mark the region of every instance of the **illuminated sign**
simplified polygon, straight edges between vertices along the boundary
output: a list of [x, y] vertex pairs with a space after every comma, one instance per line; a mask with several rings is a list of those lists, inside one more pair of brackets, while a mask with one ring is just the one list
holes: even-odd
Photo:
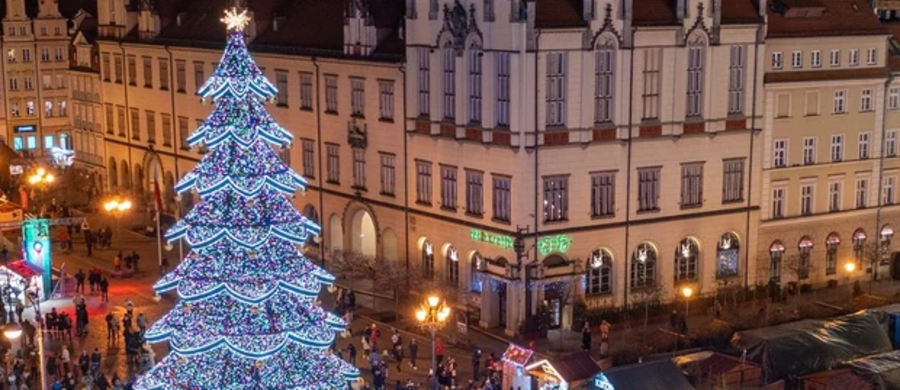
[[568, 251], [573, 241], [568, 235], [556, 235], [554, 236], [546, 236], [540, 239], [537, 245], [539, 250], [542, 255], [547, 255], [554, 252], [559, 252], [564, 253]]
[[50, 220], [44, 219], [30, 219], [22, 222], [23, 242], [23, 253], [26, 261], [42, 269], [43, 271], [43, 286], [42, 290], [45, 299], [48, 298], [51, 291], [51, 272], [52, 266], [51, 249], [52, 247], [49, 234], [50, 230]]
[[13, 130], [17, 133], [22, 133], [35, 132], [36, 130], [36, 126], [34, 125], [22, 125], [20, 126], [16, 126]]
[[484, 242], [492, 244], [501, 248], [508, 249], [513, 249], [514, 239], [510, 236], [499, 235], [490, 233], [477, 229], [472, 229], [470, 232], [470, 238], [475, 241]]
[[593, 379], [594, 390], [615, 390], [615, 388], [605, 375], [606, 374], [600, 373]]

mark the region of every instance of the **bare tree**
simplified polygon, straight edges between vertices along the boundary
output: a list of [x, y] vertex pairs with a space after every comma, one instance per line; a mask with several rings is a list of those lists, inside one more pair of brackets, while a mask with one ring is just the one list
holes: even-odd
[[651, 303], [658, 302], [664, 297], [665, 292], [658, 282], [652, 281], [648, 281], [648, 283], [638, 289], [633, 289], [632, 293], [638, 296], [638, 302], [643, 303], [644, 307], [644, 316], [642, 340], [642, 347], [646, 349], [647, 345], [646, 340], [649, 322], [649, 308]]
[[872, 242], [863, 243], [861, 257], [859, 260], [867, 267], [859, 271], [864, 272], [871, 273], [868, 291], [868, 294], [871, 295], [874, 282], [875, 269], [879, 266], [882, 261], [887, 258], [890, 249], [882, 243], [877, 241]]
[[815, 271], [815, 267], [810, 260], [809, 255], [793, 254], [784, 259], [782, 266], [793, 278], [797, 283], [797, 299], [794, 300], [794, 309], [795, 313], [798, 313], [800, 298], [802, 294], [802, 288], [801, 283], [808, 280], [811, 273]]
[[336, 277], [338, 281], [346, 281], [352, 291], [355, 286], [355, 282], [361, 279], [368, 277], [370, 261], [368, 257], [357, 251], [351, 250], [337, 250], [331, 257], [331, 261], [327, 263], [329, 271]]
[[[572, 304], [577, 296], [576, 284], [572, 278], [568, 278], [563, 280], [550, 283], [551, 287], [556, 293], [556, 297], [559, 301], [560, 308], [564, 309], [568, 306]], [[559, 351], [564, 350], [562, 345], [563, 341], [562, 318], [560, 318], [559, 345]]]

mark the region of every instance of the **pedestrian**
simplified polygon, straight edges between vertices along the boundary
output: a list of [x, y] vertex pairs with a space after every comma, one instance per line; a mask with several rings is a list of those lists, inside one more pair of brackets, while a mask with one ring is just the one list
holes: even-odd
[[86, 230], [85, 232], [84, 230], [84, 238], [88, 256], [92, 256], [93, 244], [94, 246], [95, 239], [94, 235], [90, 230]]
[[62, 376], [66, 376], [70, 374], [71, 364], [71, 358], [70, 353], [67, 346], [63, 345], [61, 349], [60, 356], [60, 363], [62, 367]]
[[364, 334], [361, 339], [361, 346], [362, 346], [365, 358], [368, 359], [371, 353], [372, 347], [367, 336]]
[[[472, 360], [473, 373], [473, 377], [474, 381], [477, 381], [479, 377], [480, 361], [482, 353], [480, 349], [476, 349], [473, 353]], [[473, 385], [472, 381], [470, 381], [470, 387]]]
[[409, 343], [408, 348], [410, 359], [410, 366], [415, 370], [417, 370], [417, 362], [418, 344], [415, 337], [411, 337]]
[[99, 390], [109, 390], [110, 386], [110, 384], [106, 377], [104, 373], [100, 372], [98, 376], [94, 376], [96, 377], [94, 384], [97, 388]]
[[162, 276], [168, 273], [169, 265], [169, 261], [167, 257], [163, 256], [161, 260], [160, 269], [160, 276]]
[[349, 363], [355, 367], [356, 365], [356, 359], [357, 351], [355, 346], [351, 342], [348, 346], [347, 349], [348, 359]]
[[79, 293], [83, 293], [84, 291], [84, 283], [86, 276], [82, 269], [79, 269], [77, 273], [75, 274], [76, 284], [76, 292]]
[[442, 363], [444, 355], [445, 349], [445, 347], [441, 339], [437, 337], [435, 348], [436, 359], [438, 364]]
[[23, 320], [23, 314], [25, 309], [24, 305], [20, 299], [16, 298], [16, 307], [15, 305], [16, 319], [17, 321], [22, 322]]
[[600, 328], [601, 336], [601, 340], [600, 353], [602, 357], [608, 356], [609, 346], [609, 333], [611, 329], [611, 324], [604, 319], [601, 323]]
[[140, 272], [139, 269], [139, 262], [140, 258], [139, 254], [135, 251], [133, 251], [131, 255], [131, 257], [134, 273], [138, 274]]
[[48, 353], [47, 360], [45, 366], [45, 372], [47, 375], [47, 380], [54, 380], [57, 376], [58, 364], [56, 358], [52, 353]]
[[144, 314], [142, 312], [138, 314], [136, 321], [138, 327], [141, 334], [142, 335], [144, 334], [148, 326], [148, 322]]
[[108, 293], [109, 283], [106, 277], [102, 277], [102, 278], [99, 284], [99, 287], [101, 295], [102, 302], [109, 302]]
[[90, 361], [91, 363], [90, 368], [91, 372], [91, 376], [96, 377], [101, 363], [101, 355], [99, 351], [99, 348], [95, 348], [90, 357]]
[[131, 302], [130, 298], [126, 298], [125, 300], [125, 304], [126, 310], [130, 315], [133, 311], [134, 306], [132, 300]]
[[82, 376], [90, 376], [90, 371], [89, 373], [90, 365], [90, 358], [88, 354], [86, 349], [83, 349], [79, 357], [78, 362], [79, 371]]
[[118, 338], [118, 322], [113, 312], [109, 312], [106, 317], [107, 326], [108, 332], [108, 342], [113, 343], [117, 342]]
[[591, 348], [592, 340], [592, 336], [591, 329], [589, 321], [585, 321], [582, 330], [582, 348], [584, 352], [590, 352]]

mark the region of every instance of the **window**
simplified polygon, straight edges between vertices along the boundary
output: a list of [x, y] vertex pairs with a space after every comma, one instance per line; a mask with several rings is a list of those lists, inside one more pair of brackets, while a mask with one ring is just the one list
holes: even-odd
[[739, 272], [740, 247], [738, 237], [734, 234], [729, 232], [724, 234], [720, 239], [717, 246], [716, 277], [720, 279], [737, 276]]
[[162, 127], [163, 145], [168, 147], [172, 147], [172, 130], [171, 115], [167, 114], [161, 114], [162, 122]]
[[147, 143], [155, 143], [156, 141], [155, 113], [151, 111], [146, 111], [145, 114], [146, 114], [147, 134]]
[[457, 250], [453, 246], [449, 246], [446, 251], [446, 257], [445, 261], [446, 265], [446, 276], [447, 282], [454, 286], [459, 284], [459, 255]]
[[592, 252], [588, 260], [586, 270], [587, 268], [586, 294], [592, 295], [612, 294], [611, 286], [612, 280], [612, 257], [609, 251], [603, 249], [599, 249]]
[[47, 28], [46, 26], [42, 26], [40, 29], [42, 37], [43, 36], [47, 36], [48, 34]]
[[49, 149], [53, 147], [54, 141], [54, 136], [52, 135], [45, 135], [44, 138], [44, 147], [45, 149]]
[[836, 211], [840, 211], [841, 207], [841, 191], [842, 187], [841, 182], [830, 182], [829, 185], [829, 211], [832, 212]]
[[285, 165], [290, 166], [291, 164], [291, 144], [287, 144], [279, 147], [277, 146], [273, 146], [273, 150], [274, 149], [278, 155], [278, 157]]
[[27, 90], [32, 90], [34, 89], [33, 82], [33, 78], [30, 76], [25, 76], [24, 79], [24, 89]]
[[59, 110], [59, 115], [63, 117], [67, 115], [67, 102], [65, 99], [61, 99], [58, 104]]
[[7, 62], [11, 63], [15, 63], [16, 62], [16, 58], [15, 49], [9, 49], [7, 52]]
[[194, 62], [194, 73], [195, 91], [199, 91], [205, 81], [204, 70], [204, 64], [201, 62]]
[[630, 279], [631, 289], [636, 290], [644, 288], [655, 286], [655, 273], [657, 257], [656, 249], [651, 244], [643, 243], [636, 248], [632, 259]]
[[456, 60], [455, 49], [448, 47], [442, 50], [443, 66], [443, 78], [442, 82], [443, 96], [442, 104], [443, 110], [443, 119], [452, 121], [455, 117], [455, 64]]
[[18, 80], [16, 77], [12, 77], [9, 79], [10, 89], [10, 90], [14, 90], [12, 91], [18, 90]]
[[546, 124], [549, 126], [565, 126], [566, 110], [566, 53], [560, 52], [547, 53], [547, 59], [546, 64], [547, 68], [546, 73], [547, 83], [546, 102], [547, 106], [546, 111]]
[[870, 149], [869, 145], [870, 139], [870, 133], [866, 132], [863, 132], [858, 134], [858, 159], [868, 159], [870, 156]]
[[814, 185], [810, 184], [806, 184], [801, 186], [801, 200], [800, 211], [801, 215], [809, 215], [813, 214], [814, 210]]
[[441, 208], [447, 210], [455, 211], [457, 206], [457, 177], [458, 171], [457, 167], [447, 166], [441, 166]]
[[857, 49], [852, 49], [850, 50], [849, 65], [851, 66], [855, 66], [859, 64], [859, 50]]
[[144, 87], [152, 88], [152, 61], [150, 57], [143, 57], [143, 65]]
[[731, 46], [730, 53], [729, 78], [729, 88], [728, 113], [731, 115], [739, 115], [743, 114], [744, 100], [744, 85], [745, 81], [744, 70], [745, 65], [744, 50], [744, 46], [735, 45]]
[[896, 182], [895, 177], [889, 176], [885, 177], [884, 176], [883, 199], [883, 204], [888, 205], [895, 203], [895, 184]]
[[841, 51], [837, 49], [833, 49], [830, 53], [830, 64], [832, 67], [836, 67], [840, 65]]
[[860, 111], [867, 112], [872, 110], [872, 90], [867, 88], [861, 90]]
[[785, 118], [790, 117], [791, 111], [791, 94], [787, 93], [778, 93], [776, 96], [776, 118]]
[[53, 105], [52, 101], [48, 100], [46, 100], [44, 104], [44, 113], [45, 117], [52, 117], [53, 115]]
[[805, 137], [803, 140], [803, 161], [804, 165], [811, 165], [816, 163], [816, 137]]
[[392, 121], [394, 116], [394, 85], [393, 81], [379, 81], [379, 119], [386, 121]]
[[614, 75], [615, 47], [611, 45], [606, 45], [597, 49], [595, 56], [595, 93], [594, 99], [595, 123], [611, 123], [613, 120], [614, 104]]
[[339, 146], [334, 144], [326, 144], [327, 159], [326, 161], [327, 177], [326, 181], [333, 184], [340, 184], [340, 165]]
[[29, 116], [34, 116], [35, 114], [35, 102], [30, 100], [26, 102], [26, 114]]
[[852, 238], [853, 244], [854, 257], [857, 263], [861, 263], [864, 259], [865, 255], [865, 244], [867, 237], [865, 233], [862, 229], [857, 229], [854, 233]]
[[498, 221], [505, 222], [510, 222], [511, 214], [511, 177], [494, 175], [493, 178], [493, 218]]
[[793, 51], [791, 57], [791, 62], [792, 68], [793, 68], [797, 69], [802, 68], [803, 63], [802, 60], [802, 52], [800, 51]]
[[136, 58], [133, 56], [128, 56], [127, 59], [128, 81], [129, 85], [136, 86], [137, 79], [136, 68]]
[[782, 69], [783, 65], [783, 53], [781, 52], [776, 52], [772, 53], [772, 68], [775, 69]]
[[484, 0], [483, 8], [484, 18], [484, 22], [491, 22], [495, 21], [494, 0]]
[[179, 117], [178, 120], [179, 135], [180, 143], [180, 148], [184, 150], [189, 150], [190, 146], [187, 140], [189, 136], [188, 123], [188, 118], [184, 117]]
[[785, 188], [773, 188], [772, 203], [772, 218], [774, 219], [785, 218]]
[[351, 78], [351, 116], [364, 117], [365, 103], [365, 80], [360, 78]]
[[356, 148], [352, 149], [353, 161], [353, 188], [361, 190], [366, 190], [366, 167], [365, 150]]
[[660, 101], [661, 75], [660, 71], [662, 59], [662, 51], [658, 48], [644, 49], [643, 84], [642, 100], [643, 104], [642, 120], [654, 120], [659, 118], [660, 106]]
[[821, 67], [821, 58], [822, 52], [819, 50], [815, 50], [811, 52], [811, 65], [813, 68], [817, 68]]
[[867, 205], [867, 198], [868, 180], [863, 178], [856, 179], [856, 208], [859, 209], [865, 208]]
[[419, 116], [428, 117], [430, 110], [430, 48], [418, 48], [418, 85], [419, 89], [418, 100]]
[[496, 52], [497, 70], [497, 110], [496, 114], [497, 122], [497, 126], [509, 127], [510, 99], [510, 60], [508, 52]]
[[893, 110], [900, 109], [900, 88], [894, 87], [889, 88], [888, 97], [888, 109]]
[[434, 251], [433, 246], [430, 242], [426, 240], [422, 246], [423, 276], [430, 280], [434, 278]]
[[591, 216], [596, 218], [599, 217], [611, 217], [615, 215], [615, 172], [602, 172], [600, 173], [595, 173], [591, 175]]
[[385, 195], [394, 195], [395, 193], [396, 182], [395, 173], [395, 156], [391, 154], [381, 154], [380, 158], [381, 162], [381, 193]]
[[744, 159], [734, 159], [732, 160], [725, 160], [723, 169], [724, 173], [723, 182], [723, 203], [743, 202], [743, 181]]
[[483, 216], [483, 172], [478, 171], [466, 170], [466, 213], [475, 216]]
[[23, 62], [31, 62], [30, 49], [22, 49], [22, 56]]
[[116, 55], [114, 56], [115, 68], [114, 70], [115, 74], [115, 83], [122, 83], [123, 65], [122, 59], [121, 55]]
[[42, 48], [41, 51], [41, 62], [49, 62], [50, 60], [50, 52], [49, 48]]
[[60, 89], [64, 89], [66, 86], [66, 75], [64, 74], [60, 73], [56, 74], [56, 88]]
[[676, 285], [680, 282], [696, 280], [697, 276], [699, 249], [696, 241], [690, 238], [686, 238], [681, 241], [676, 249], [675, 258], [675, 281]]
[[54, 35], [58, 36], [61, 35], [61, 28], [59, 27], [54, 27]]
[[289, 89], [288, 82], [288, 76], [287, 71], [281, 70], [276, 70], [276, 89], [277, 87], [276, 102], [277, 106], [284, 107], [288, 107], [288, 93]]
[[301, 73], [300, 76], [300, 108], [304, 110], [311, 110], [313, 101], [313, 84], [312, 86], [313, 75], [309, 73]]
[[781, 139], [783, 140], [775, 140], [774, 145], [774, 152], [773, 161], [774, 167], [778, 168], [787, 166], [787, 140]]
[[24, 148], [23, 141], [22, 137], [18, 136], [16, 136], [15, 138], [14, 136], [13, 149], [16, 151], [22, 150]]
[[12, 116], [16, 117], [20, 116], [20, 112], [19, 103], [18, 101], [14, 101], [10, 103], [10, 108]]
[[125, 108], [121, 106], [117, 106], [118, 128], [118, 135], [121, 137], [126, 137], [127, 130], [126, 127], [127, 126], [126, 119], [126, 113]]
[[886, 132], [885, 151], [885, 155], [888, 157], [895, 157], [897, 154], [897, 137], [898, 133], [897, 130], [890, 130]]
[[826, 247], [825, 272], [827, 276], [835, 275], [837, 266], [838, 249], [841, 241], [839, 236], [835, 233], [830, 233], [826, 240]]
[[659, 201], [659, 190], [660, 168], [647, 168], [638, 170], [638, 198], [639, 206], [638, 211], [641, 212], [654, 211], [659, 210], [658, 199]]
[[184, 93], [186, 90], [186, 65], [184, 60], [176, 60], [176, 86], [177, 92]]
[[334, 114], [337, 113], [338, 107], [338, 81], [336, 76], [326, 75], [325, 78], [326, 107], [326, 112]]
[[681, 189], [681, 207], [685, 208], [702, 206], [703, 200], [703, 164], [686, 164], [682, 166]]
[[842, 161], [843, 157], [843, 149], [844, 135], [832, 135], [831, 140], [831, 162], [838, 162]]
[[315, 144], [313, 140], [301, 140], [303, 172], [303, 176], [310, 178], [315, 178]]
[[139, 111], [135, 108], [130, 109], [131, 125], [131, 129], [132, 139], [139, 140], [140, 138], [140, 124]]
[[27, 136], [26, 141], [26, 143], [27, 149], [32, 150], [37, 149], [37, 137], [32, 135], [31, 136]]
[[877, 61], [877, 49], [873, 48], [869, 48], [867, 51], [867, 64], [871, 65], [875, 65]]
[[105, 107], [106, 130], [106, 134], [112, 134], [114, 127], [114, 119], [113, 108], [111, 104], [106, 104]]
[[543, 205], [544, 207], [544, 222], [557, 222], [567, 220], [568, 213], [568, 194], [567, 177], [551, 177], [543, 179], [544, 195]]
[[159, 72], [160, 90], [169, 90], [169, 68], [168, 59], [158, 59], [159, 67]]
[[845, 105], [846, 92], [843, 90], [836, 90], [834, 93], [833, 113], [837, 114], [841, 114], [846, 112], [846, 103]]
[[417, 179], [416, 186], [416, 199], [417, 203], [428, 205], [431, 205], [432, 183], [432, 166], [431, 162], [421, 161], [417, 161], [416, 164]]
[[42, 85], [43, 89], [52, 89], [52, 78], [50, 74], [44, 74], [42, 77]]
[[809, 278], [810, 266], [810, 256], [813, 246], [813, 242], [808, 236], [804, 236], [800, 241], [798, 246], [799, 256], [795, 271], [799, 280], [804, 280]]
[[61, 47], [56, 47], [55, 50], [55, 56], [54, 54], [55, 61], [60, 62], [65, 61], [65, 48]]
[[820, 95], [818, 91], [806, 91], [806, 116], [815, 116], [819, 115], [819, 97]]
[[482, 118], [482, 61], [483, 53], [475, 50], [468, 51], [469, 65], [469, 80], [468, 84], [469, 92], [469, 121], [472, 123], [480, 123]]

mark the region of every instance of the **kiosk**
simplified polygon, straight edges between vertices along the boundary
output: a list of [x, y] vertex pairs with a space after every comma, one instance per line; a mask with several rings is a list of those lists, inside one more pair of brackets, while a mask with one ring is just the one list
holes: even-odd
[[596, 374], [600, 371], [600, 368], [588, 353], [576, 353], [551, 361], [546, 359], [538, 361], [526, 366], [527, 373], [536, 379], [537, 385], [531, 389], [535, 390], [568, 390], [575, 389], [587, 382]]
[[502, 389], [507, 389], [511, 388], [525, 390], [532, 390], [532, 377], [526, 374], [525, 366], [528, 365], [533, 355], [533, 351], [515, 344], [511, 344], [502, 356]]

